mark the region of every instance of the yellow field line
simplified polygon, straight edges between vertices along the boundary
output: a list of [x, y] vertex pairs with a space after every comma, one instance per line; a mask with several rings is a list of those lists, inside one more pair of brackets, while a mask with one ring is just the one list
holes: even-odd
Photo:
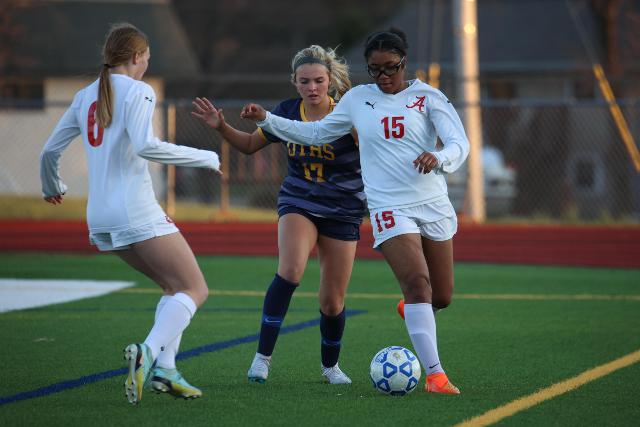
[[453, 427], [477, 427], [490, 425], [496, 423], [521, 411], [525, 410], [543, 402], [573, 390], [595, 380], [640, 361], [640, 349], [634, 352], [615, 360], [584, 372], [574, 377], [540, 390], [532, 394], [513, 401], [500, 407], [490, 410], [479, 416], [470, 419], [456, 425]]
[[629, 294], [623, 295], [591, 294], [454, 294], [454, 299], [458, 298], [463, 299], [505, 300], [544, 300], [555, 301], [578, 300], [596, 300], [600, 301], [615, 300], [640, 301], [640, 295]]
[[[478, 294], [459, 293], [461, 294], [454, 294], [454, 299], [481, 300], [519, 300], [523, 301], [536, 300], [561, 301], [573, 300], [578, 301], [582, 300], [605, 301], [640, 301], [640, 295], [628, 294], [624, 295], [588, 294], [577, 294], [573, 295], [567, 294]], [[237, 290], [230, 290], [210, 289], [209, 294], [213, 296], [258, 297], [264, 297], [265, 291]], [[362, 293], [348, 293], [347, 299], [400, 299], [402, 294]], [[156, 288], [130, 288], [117, 291], [117, 293], [150, 294], [159, 294], [160, 290]], [[311, 298], [317, 298], [317, 292], [311, 292], [299, 291], [294, 294], [296, 297]]]

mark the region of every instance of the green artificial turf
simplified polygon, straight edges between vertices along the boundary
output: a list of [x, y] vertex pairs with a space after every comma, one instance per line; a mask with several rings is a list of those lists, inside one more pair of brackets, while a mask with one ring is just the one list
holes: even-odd
[[[417, 425], [454, 425], [640, 349], [640, 270], [472, 264], [457, 264], [454, 304], [436, 315], [440, 358], [451, 380], [463, 391], [460, 396], [430, 395], [418, 390], [404, 397], [386, 397], [373, 389], [367, 374], [370, 360], [379, 349], [393, 344], [412, 348], [404, 323], [394, 311], [400, 293], [389, 267], [382, 261], [356, 261], [346, 304], [353, 314], [348, 317], [339, 366], [354, 380], [351, 386], [332, 386], [322, 383], [320, 372], [320, 337], [317, 325], [280, 335], [269, 378], [264, 385], [248, 383], [245, 375], [254, 354], [261, 313], [262, 297], [277, 267], [275, 257], [198, 257], [212, 293], [183, 336], [181, 352], [248, 337], [249, 342], [201, 353], [177, 362], [186, 378], [205, 392], [203, 398], [192, 401], [175, 400], [166, 395], [146, 393], [137, 408], [127, 404], [122, 385], [125, 375], [116, 375], [71, 388], [70, 381], [124, 368], [121, 349], [130, 342], [142, 341], [149, 330], [160, 293], [154, 284], [111, 255], [1, 254], [0, 278], [42, 278], [134, 281], [137, 286], [101, 297], [26, 310], [0, 313], [0, 425], [133, 425], [234, 425], [243, 426], [296, 425], [304, 426]], [[640, 417], [640, 363], [636, 363], [501, 420], [500, 425], [635, 425]], [[287, 327], [318, 318], [318, 262], [312, 259], [283, 326]], [[41, 395], [1, 404], [2, 400], [42, 389]], [[239, 291], [258, 291], [248, 295]]]

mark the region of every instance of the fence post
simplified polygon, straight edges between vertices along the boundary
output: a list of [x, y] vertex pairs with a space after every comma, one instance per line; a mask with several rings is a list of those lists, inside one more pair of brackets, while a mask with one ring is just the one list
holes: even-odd
[[[169, 217], [174, 217], [175, 213], [175, 165], [167, 165], [166, 200], [166, 212]], [[167, 138], [169, 143], [175, 143], [176, 131], [176, 108], [174, 103], [170, 103], [167, 108]]]
[[220, 212], [223, 217], [227, 215], [229, 211], [230, 204], [229, 197], [230, 199], [229, 188], [229, 177], [230, 161], [229, 156], [230, 152], [229, 145], [224, 139], [221, 145], [221, 169], [223, 173], [221, 177], [220, 184]]
[[475, 0], [454, 0], [453, 5], [454, 44], [456, 52], [456, 73], [458, 89], [457, 96], [463, 101], [464, 109], [463, 121], [466, 129], [470, 144], [470, 152], [468, 160], [468, 187], [465, 198], [469, 203], [469, 215], [474, 222], [483, 223], [486, 218], [482, 164], [482, 137], [480, 99], [478, 51], [477, 28], [477, 5]]

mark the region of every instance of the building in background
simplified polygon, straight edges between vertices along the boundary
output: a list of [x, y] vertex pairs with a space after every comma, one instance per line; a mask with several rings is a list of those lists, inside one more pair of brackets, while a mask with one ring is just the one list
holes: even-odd
[[[102, 63], [101, 50], [105, 35], [112, 23], [129, 22], [137, 26], [149, 36], [151, 50], [150, 66], [144, 80], [154, 88], [161, 106], [167, 82], [177, 79], [199, 75], [200, 66], [182, 27], [168, 1], [109, 2], [105, 1], [19, 1], [7, 0], [0, 7], [4, 37], [0, 38], [0, 138], [2, 142], [2, 166], [0, 170], [0, 194], [40, 195], [40, 183], [38, 171], [38, 156], [46, 139], [77, 91], [96, 79]], [[62, 159], [63, 176], [70, 189], [70, 195], [85, 196], [87, 191], [86, 172], [82, 144], [71, 144]], [[154, 122], [157, 135], [165, 134], [163, 114], [157, 110]], [[158, 164], [151, 169], [156, 177], [162, 171]], [[155, 183], [163, 182], [154, 178]]]
[[[348, 59], [354, 84], [368, 82], [362, 50], [366, 34], [394, 25], [405, 30], [409, 38], [410, 72], [427, 71], [432, 64], [439, 64], [438, 84], [455, 103], [451, 6], [449, 0], [356, 0], [280, 1], [142, 0], [130, 1], [84, 0], [50, 1], [4, 0], [0, 5], [0, 139], [7, 148], [0, 169], [0, 193], [39, 194], [37, 174], [24, 172], [35, 165], [41, 145], [76, 90], [94, 79], [101, 62], [99, 52], [109, 22], [128, 21], [140, 27], [151, 37], [152, 61], [146, 80], [175, 107], [176, 143], [220, 150], [223, 144], [216, 133], [203, 128], [189, 116], [191, 97], [198, 95], [210, 96], [225, 107], [226, 117], [236, 126], [252, 132], [253, 125], [237, 118], [240, 105], [254, 99], [272, 107], [275, 101], [296, 96], [290, 81], [290, 59], [300, 49], [312, 43], [335, 48]], [[499, 216], [600, 220], [640, 216], [640, 174], [634, 170], [615, 124], [599, 92], [587, 51], [568, 6], [576, 8], [590, 49], [605, 68], [633, 136], [640, 139], [640, 2], [609, 0], [480, 0], [477, 5], [484, 142], [498, 151], [510, 171], [511, 191], [502, 183], [500, 193], [512, 198], [501, 205]], [[232, 202], [240, 205], [272, 205], [286, 159], [276, 146], [249, 158], [233, 151], [228, 154]], [[184, 197], [217, 203], [219, 183], [201, 171], [178, 169], [177, 189]], [[83, 156], [80, 151], [64, 157], [65, 179], [69, 180], [69, 170], [85, 167], [74, 159]], [[82, 192], [85, 178], [79, 175], [71, 187]], [[163, 117], [157, 117], [158, 135], [164, 135]]]

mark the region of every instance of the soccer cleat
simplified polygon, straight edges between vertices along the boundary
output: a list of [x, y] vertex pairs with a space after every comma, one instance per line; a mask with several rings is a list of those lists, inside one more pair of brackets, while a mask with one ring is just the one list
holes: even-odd
[[322, 374], [326, 379], [329, 384], [351, 384], [352, 382], [350, 378], [339, 368], [338, 363], [334, 366], [329, 368], [322, 366], [321, 364]]
[[177, 369], [172, 369], [156, 367], [152, 370], [151, 377], [151, 387], [155, 392], [162, 393], [168, 393], [176, 398], [193, 399], [198, 398], [202, 396], [202, 391], [188, 383]]
[[269, 373], [269, 369], [271, 360], [271, 356], [265, 356], [261, 354], [257, 353], [256, 354], [248, 371], [247, 376], [249, 381], [252, 382], [262, 383], [266, 382]]
[[397, 311], [400, 316], [400, 317], [404, 319], [404, 306], [405, 304], [404, 299], [402, 299], [398, 302], [397, 307]]
[[433, 393], [448, 394], [460, 394], [460, 390], [450, 382], [447, 376], [444, 372], [439, 372], [427, 376], [425, 387], [425, 391]]
[[124, 359], [128, 362], [129, 374], [124, 384], [125, 388], [125, 393], [130, 404], [136, 404], [140, 402], [142, 396], [142, 392], [145, 382], [148, 380], [153, 362], [151, 351], [147, 345], [143, 344], [129, 344], [124, 350]]

